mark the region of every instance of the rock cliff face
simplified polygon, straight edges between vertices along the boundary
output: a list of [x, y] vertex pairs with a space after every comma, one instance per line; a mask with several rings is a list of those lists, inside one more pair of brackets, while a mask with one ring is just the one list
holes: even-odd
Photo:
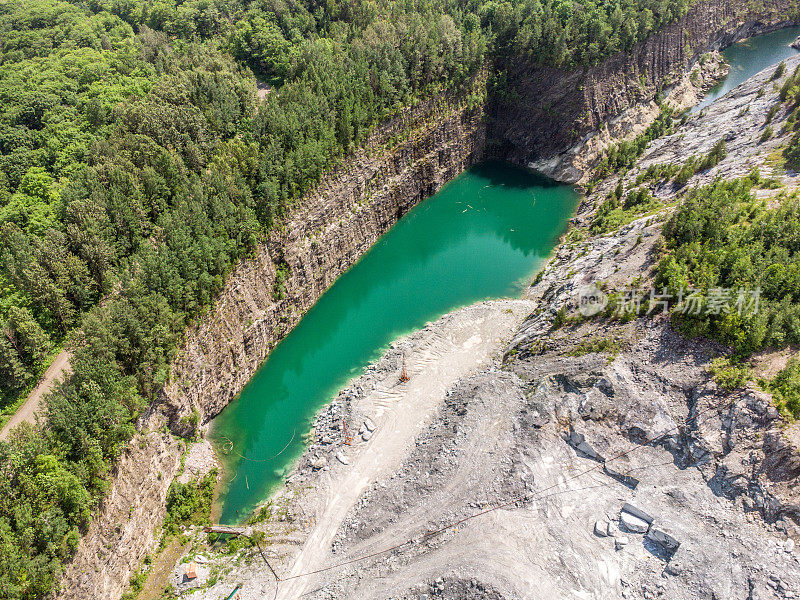
[[[183, 431], [193, 410], [199, 413], [204, 423], [219, 413], [246, 384], [277, 342], [293, 327], [336, 278], [357, 261], [360, 256], [408, 210], [483, 157], [485, 134], [482, 105], [470, 109], [463, 99], [450, 95], [436, 98], [398, 117], [374, 133], [365, 149], [325, 179], [315, 192], [303, 198], [292, 210], [289, 218], [252, 257], [242, 261], [236, 268], [211, 312], [188, 330], [182, 356], [174, 365], [172, 381], [163, 391], [173, 430]], [[283, 284], [275, 282], [279, 268], [286, 276]], [[480, 89], [486, 82], [481, 75], [473, 84]]]
[[509, 93], [493, 98], [489, 105], [488, 138], [492, 145], [488, 151], [491, 156], [534, 167], [559, 180], [576, 183], [582, 176], [580, 155], [588, 141], [600, 130], [608, 126], [630, 109], [652, 101], [658, 91], [667, 89], [683, 75], [705, 52], [726, 47], [738, 40], [779, 28], [797, 16], [797, 5], [790, 0], [769, 0], [757, 3], [745, 3], [735, 0], [704, 0], [694, 3], [685, 17], [639, 44], [629, 53], [620, 53], [589, 69], [566, 70], [550, 67], [533, 67], [518, 57], [507, 65]]
[[133, 440], [116, 465], [112, 486], [100, 512], [81, 539], [74, 559], [66, 567], [60, 592], [54, 597], [58, 600], [97, 599], [119, 599], [129, 586], [129, 581], [146, 556], [159, 543], [161, 526], [164, 517], [166, 496], [170, 484], [180, 468], [181, 452], [184, 443], [166, 431], [164, 417], [155, 413]]

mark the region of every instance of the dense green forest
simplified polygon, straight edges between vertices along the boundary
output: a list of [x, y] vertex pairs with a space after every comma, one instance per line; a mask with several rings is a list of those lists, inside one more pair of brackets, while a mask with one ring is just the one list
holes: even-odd
[[[705, 306], [696, 314], [677, 314], [679, 326], [688, 334], [713, 337], [732, 347], [736, 355], [745, 356], [769, 346], [779, 347], [800, 343], [800, 199], [795, 195], [783, 198], [778, 206], [769, 207], [766, 201], [754, 198], [751, 188], [759, 182], [758, 175], [732, 181], [722, 181], [689, 191], [677, 210], [663, 228], [668, 252], [659, 264], [658, 285], [665, 285], [676, 297], [681, 288], [700, 290]], [[734, 302], [726, 302], [727, 308], [708, 311], [709, 289], [760, 290], [758, 310], [737, 310]]]
[[[133, 434], [136, 419], [165, 381], [184, 326], [212, 301], [235, 261], [253, 248], [285, 210], [343, 156], [363, 142], [373, 125], [439, 90], [460, 86], [496, 55], [521, 55], [534, 62], [564, 66], [590, 64], [639, 40], [686, 11], [688, 0], [526, 1], [354, 0], [347, 2], [304, 0], [90, 0], [85, 2], [0, 0], [0, 408], [13, 406], [37, 379], [50, 357], [66, 342], [74, 349], [72, 377], [47, 398], [42, 427], [21, 427], [11, 442], [0, 445], [0, 598], [38, 599], [51, 590], [107, 487], [110, 468]], [[262, 102], [256, 94], [256, 77], [272, 86]]]

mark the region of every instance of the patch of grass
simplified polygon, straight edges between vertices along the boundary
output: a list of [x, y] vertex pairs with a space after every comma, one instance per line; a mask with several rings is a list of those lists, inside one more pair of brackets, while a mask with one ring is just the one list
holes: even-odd
[[255, 524], [263, 522], [270, 519], [272, 516], [272, 503], [271, 501], [260, 508], [260, 510], [252, 516], [249, 520], [249, 524]]
[[766, 116], [765, 124], [770, 124], [777, 113], [780, 107], [780, 103], [776, 103], [770, 108]]
[[556, 313], [552, 326], [552, 330], [556, 330], [563, 326], [566, 321], [568, 314], [568, 310], [566, 305], [563, 305]]
[[192, 525], [204, 525], [209, 523], [214, 487], [218, 470], [214, 469], [200, 480], [184, 484], [174, 481], [171, 485], [166, 498], [167, 514], [164, 521], [164, 529], [167, 534], [178, 535], [181, 526]]
[[180, 422], [182, 426], [186, 428], [191, 431], [193, 436], [197, 437], [198, 431], [198, 426], [200, 422], [200, 414], [195, 407], [193, 408], [192, 413], [181, 418]]
[[620, 341], [612, 338], [596, 338], [598, 339], [586, 340], [580, 343], [575, 347], [565, 354], [568, 356], [578, 357], [593, 353], [607, 353], [614, 357], [618, 355], [622, 349], [622, 345]]
[[681, 186], [685, 185], [692, 176], [696, 173], [697, 169], [696, 165], [697, 161], [696, 157], [690, 157], [681, 167], [678, 171], [673, 180], [676, 185]]
[[651, 141], [660, 137], [671, 134], [674, 130], [674, 110], [666, 104], [660, 104], [661, 112], [645, 131], [632, 140], [624, 140], [608, 148], [595, 170], [594, 181], [599, 181], [615, 173], [623, 172], [633, 167], [636, 161], [642, 154]]
[[614, 231], [644, 215], [659, 210], [663, 205], [645, 187], [632, 189], [622, 201], [622, 186], [618, 186], [606, 199], [594, 215], [590, 228], [592, 234], [601, 234]]
[[255, 546], [255, 541], [247, 536], [225, 536], [228, 537], [221, 549], [222, 553], [230, 556], [236, 554], [241, 550]]
[[662, 183], [671, 180], [677, 173], [680, 169], [681, 165], [669, 163], [664, 163], [660, 164], [652, 164], [644, 171], [639, 174], [636, 179], [635, 185], [640, 185], [646, 182]]
[[131, 578], [129, 582], [130, 587], [127, 592], [124, 593], [121, 600], [135, 600], [141, 592], [147, 579], [147, 573], [143, 570], [138, 570]]
[[787, 164], [787, 160], [785, 154], [785, 148], [782, 147], [775, 150], [768, 154], [764, 159], [764, 165], [772, 168], [772, 169], [785, 172]]
[[547, 342], [543, 340], [536, 340], [527, 350], [528, 354], [532, 356], [536, 356], [541, 355], [547, 352], [549, 348], [549, 346]]
[[760, 382], [761, 386], [772, 394], [776, 406], [784, 414], [796, 420], [800, 415], [800, 362], [796, 357], [792, 357], [788, 362], [786, 367], [779, 372], [772, 380]]
[[779, 79], [785, 74], [786, 70], [786, 64], [784, 60], [778, 66], [773, 74], [770, 79], [770, 81], [774, 81]]
[[712, 374], [714, 380], [721, 389], [729, 391], [743, 387], [751, 378], [751, 372], [747, 365], [734, 361], [727, 357], [720, 357], [712, 361], [708, 368], [708, 372]]
[[754, 188], [767, 189], [778, 189], [784, 187], [784, 184], [779, 180], [775, 178], [763, 177], [758, 168], [754, 168], [748, 175], [748, 177], [753, 183]]
[[786, 103], [789, 116], [787, 119], [785, 131], [791, 132], [793, 134], [789, 143], [783, 153], [787, 164], [793, 168], [800, 168], [800, 67], [798, 67], [791, 76], [785, 82], [781, 88], [779, 94], [781, 102]]
[[[630, 298], [625, 299], [624, 294], [617, 291], [613, 291], [608, 294], [608, 302], [605, 308], [601, 314], [604, 318], [615, 320], [621, 323], [627, 323], [632, 321], [638, 317], [643, 312], [640, 305], [638, 312], [635, 308], [635, 304]], [[630, 284], [631, 292], [631, 297], [635, 297], [644, 295], [645, 291], [636, 291], [639, 285], [635, 281]]]
[[289, 267], [285, 264], [277, 266], [272, 296], [275, 301], [279, 301], [285, 297], [285, 291], [286, 281], [289, 275]]
[[690, 156], [678, 172], [673, 181], [676, 185], [681, 186], [685, 185], [692, 176], [699, 172], [703, 172], [712, 168], [721, 162], [727, 155], [727, 148], [724, 140], [719, 140], [713, 147], [708, 154], [701, 158], [694, 156]]

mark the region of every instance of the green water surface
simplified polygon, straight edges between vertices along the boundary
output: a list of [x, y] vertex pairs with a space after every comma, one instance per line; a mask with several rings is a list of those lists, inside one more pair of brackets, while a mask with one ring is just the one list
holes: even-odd
[[274, 350], [238, 398], [215, 419], [210, 438], [219, 450], [229, 438], [235, 451], [224, 458], [225, 484], [220, 497], [222, 523], [240, 522], [279, 485], [304, 448], [303, 435], [309, 431], [315, 413], [368, 364], [380, 356], [393, 340], [456, 308], [484, 299], [518, 296], [552, 250], [576, 206], [578, 195], [573, 187], [557, 184], [507, 164], [491, 163], [472, 168], [409, 212], [325, 293], [285, 339]]
[[729, 75], [721, 82], [710, 90], [702, 102], [693, 108], [691, 112], [698, 112], [745, 81], [768, 67], [798, 54], [797, 50], [791, 48], [789, 44], [795, 40], [800, 33], [800, 27], [792, 27], [759, 36], [734, 44], [722, 52], [725, 59], [731, 67]]

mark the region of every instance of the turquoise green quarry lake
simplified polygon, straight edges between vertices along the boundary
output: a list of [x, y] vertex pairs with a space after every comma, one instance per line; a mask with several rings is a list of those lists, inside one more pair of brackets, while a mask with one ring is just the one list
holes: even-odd
[[576, 207], [578, 195], [572, 187], [554, 183], [511, 165], [492, 163], [475, 167], [443, 187], [437, 194], [416, 206], [382, 237], [350, 270], [341, 276], [275, 349], [239, 396], [216, 419], [210, 436], [217, 449], [229, 438], [235, 451], [224, 458], [225, 482], [220, 494], [221, 523], [233, 523], [245, 519], [282, 481], [304, 448], [303, 437], [310, 430], [314, 414], [369, 363], [379, 357], [393, 340], [454, 309], [484, 299], [518, 296], [550, 253]]
[[710, 90], [702, 102], [693, 108], [691, 112], [698, 112], [748, 79], [768, 67], [798, 54], [798, 51], [789, 46], [800, 34], [800, 27], [792, 27], [756, 37], [735, 44], [724, 50], [722, 54], [731, 67], [730, 72], [726, 79]]

